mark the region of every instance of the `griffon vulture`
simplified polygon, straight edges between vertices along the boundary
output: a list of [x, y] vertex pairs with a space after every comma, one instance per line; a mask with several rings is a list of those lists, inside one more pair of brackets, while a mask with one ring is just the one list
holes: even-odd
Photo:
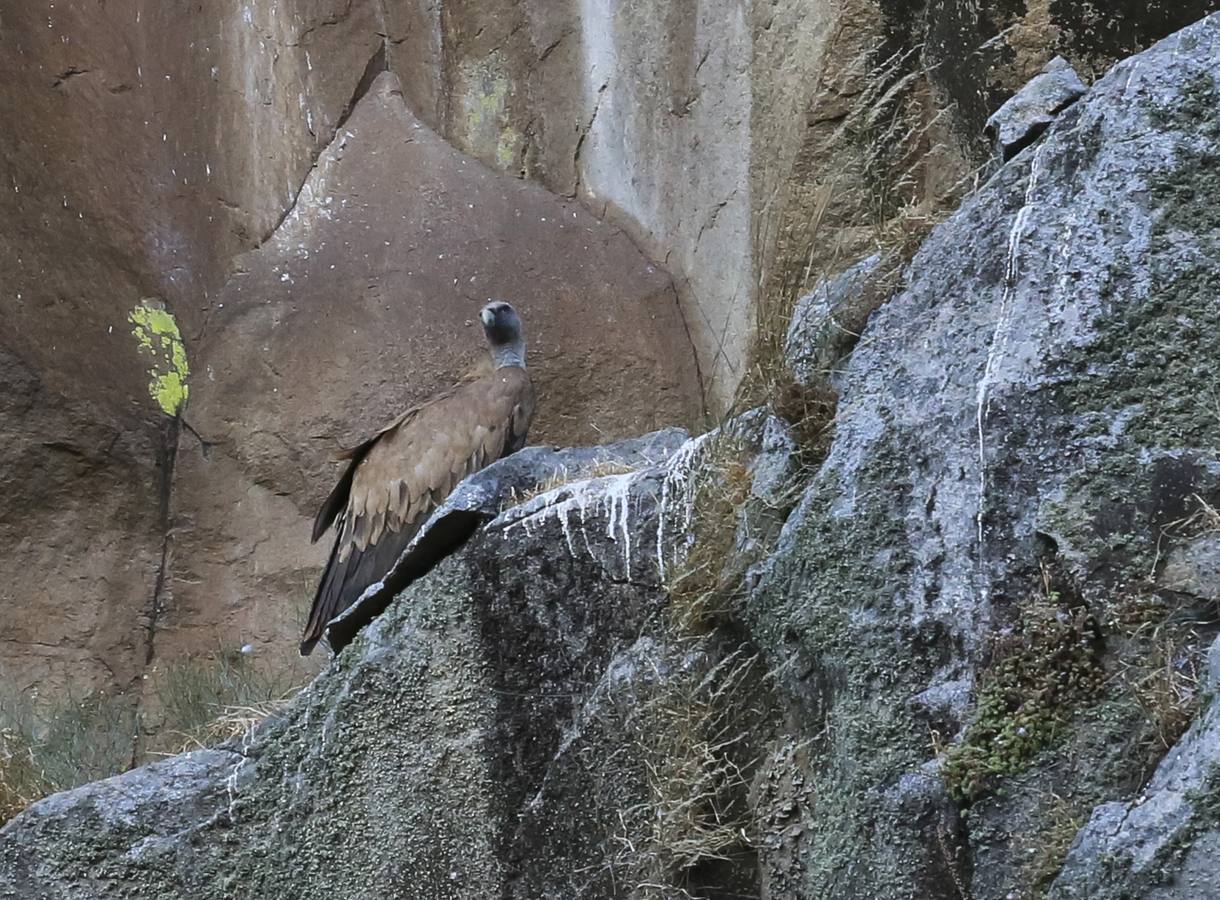
[[307, 656], [322, 637], [329, 622], [354, 603], [369, 586], [383, 579], [429, 515], [463, 478], [522, 447], [534, 413], [536, 396], [525, 365], [525, 349], [521, 321], [511, 304], [495, 301], [482, 308], [481, 319], [494, 366], [491, 373], [467, 380], [410, 409], [370, 439], [339, 455], [350, 463], [315, 518], [312, 539], [315, 543], [333, 522], [338, 535], [318, 587], [300, 649]]

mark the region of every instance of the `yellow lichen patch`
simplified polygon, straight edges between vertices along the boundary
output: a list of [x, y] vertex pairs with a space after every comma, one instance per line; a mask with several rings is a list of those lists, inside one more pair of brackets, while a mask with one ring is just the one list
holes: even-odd
[[506, 102], [509, 91], [509, 83], [504, 75], [487, 65], [475, 65], [467, 75], [470, 86], [464, 104], [468, 121], [472, 131], [477, 132], [492, 128], [498, 131], [500, 123], [505, 113]]
[[140, 352], [151, 356], [154, 361], [149, 371], [150, 378], [149, 389], [150, 396], [167, 415], [176, 415], [189, 396], [188, 380], [189, 370], [185, 348], [177, 323], [173, 316], [159, 301], [145, 299], [127, 315], [133, 326], [132, 332], [138, 343]]

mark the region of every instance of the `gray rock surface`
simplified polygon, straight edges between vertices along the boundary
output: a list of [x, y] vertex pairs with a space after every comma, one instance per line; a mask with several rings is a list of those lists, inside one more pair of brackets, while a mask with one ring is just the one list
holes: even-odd
[[858, 339], [870, 315], [888, 299], [888, 293], [897, 285], [897, 264], [878, 253], [856, 263], [837, 275], [821, 282], [811, 292], [798, 299], [785, 339], [785, 357], [792, 374], [800, 384], [809, 387], [827, 381]]
[[[39, 803], [0, 832], [0, 897], [282, 897], [359, 896], [484, 897], [523, 864], [519, 816], [540, 787], [582, 693], [595, 692], [601, 673], [633, 644], [662, 605], [657, 556], [658, 506], [672, 434], [653, 442], [659, 458], [645, 469], [556, 488], [492, 521], [465, 549], [416, 583], [317, 679], [284, 717], [261, 727], [234, 746], [161, 763]], [[574, 468], [612, 452], [556, 454], [543, 448], [484, 477], [480, 484], [465, 493], [482, 509], [512, 500], [508, 487], [523, 485], [519, 464], [533, 458], [541, 464], [529, 481], [536, 484], [565, 463]], [[624, 454], [638, 459], [643, 442], [634, 442]]]
[[[1011, 160], [926, 242], [907, 269], [906, 285], [874, 314], [844, 369], [832, 452], [795, 510], [746, 608], [754, 641], [766, 651], [803, 719], [801, 733], [834, 735], [801, 755], [780, 756], [767, 778], [786, 788], [798, 825], [762, 857], [769, 896], [1004, 897], [1049, 882], [1072, 826], [1100, 802], [1132, 797], [1162, 752], [1158, 723], [1125, 680], [1156, 666], [1151, 628], [1173, 633], [1172, 623], [1212, 593], [1177, 578], [1167, 586], [1165, 564], [1196, 538], [1178, 524], [1220, 497], [1220, 420], [1202, 399], [1220, 392], [1214, 359], [1220, 358], [1220, 258], [1214, 209], [1220, 112], [1213, 65], [1220, 54], [1220, 17], [1212, 17], [1115, 68], [1052, 124], [1039, 146]], [[912, 793], [914, 808], [892, 800], [914, 772], [940, 780], [968, 811], [959, 830], [951, 826], [953, 805], [943, 789]], [[1019, 698], [1052, 683], [1053, 703], [1023, 706]], [[1197, 651], [1198, 638], [1180, 635], [1182, 659]], [[946, 744], [938, 777], [927, 765]], [[1098, 672], [1126, 672], [1097, 686]]]
[[[646, 878], [639, 857], [622, 851], [623, 841], [651, 847], [647, 872], [666, 873], [676, 864], [655, 827], [652, 801], [666, 753], [708, 722], [691, 714], [725, 678], [763, 690], [739, 651], [714, 637], [677, 640], [662, 624], [665, 602], [661, 573], [681, 563], [694, 474], [716, 441], [708, 436], [684, 443], [673, 429], [620, 445], [584, 450], [528, 449], [472, 478], [431, 521], [435, 530], [457, 509], [491, 519], [467, 545], [414, 582], [336, 658], [287, 713], [218, 750], [185, 755], [39, 802], [0, 831], [0, 897], [82, 898], [514, 897], [525, 899], [617, 896], [621, 885]], [[754, 414], [733, 427], [734, 437], [765, 453], [767, 475], [757, 476], [759, 497], [777, 490], [786, 440], [774, 419]], [[520, 494], [560, 473], [589, 475], [595, 477], [563, 482], [514, 506]], [[754, 738], [729, 742], [742, 748], [732, 771], [751, 764]], [[675, 816], [684, 815], [689, 802], [683, 779], [672, 789]], [[668, 721], [684, 730], [657, 732]]]
[[993, 142], [996, 155], [1001, 161], [1007, 161], [1035, 141], [1064, 109], [1084, 95], [1087, 89], [1077, 73], [1065, 59], [1057, 56], [1045, 66], [1042, 72], [1004, 103], [987, 121], [985, 133]]
[[342, 649], [360, 629], [382, 613], [396, 595], [431, 570], [441, 560], [463, 544], [476, 529], [496, 518], [513, 498], [539, 490], [552, 482], [584, 482], [600, 471], [638, 469], [657, 465], [679, 448], [689, 437], [685, 431], [674, 427], [639, 438], [586, 448], [527, 447], [462, 481], [423, 525], [390, 572], [337, 618], [327, 629], [327, 640], [334, 652]]
[[1074, 842], [1050, 896], [1059, 900], [1098, 900], [1134, 896], [1159, 900], [1200, 900], [1220, 896], [1220, 866], [1216, 852], [1220, 844], [1220, 701], [1214, 695], [1220, 684], [1220, 639], [1212, 645], [1206, 690], [1208, 699], [1204, 712], [1166, 756], [1150, 780], [1134, 798], [1098, 805]]

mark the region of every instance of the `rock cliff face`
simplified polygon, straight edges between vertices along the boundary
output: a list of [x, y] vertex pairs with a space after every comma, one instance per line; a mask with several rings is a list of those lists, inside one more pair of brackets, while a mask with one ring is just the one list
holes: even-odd
[[1216, 237], [1214, 216], [1192, 199], [1208, 191], [1220, 20], [1215, 17], [1118, 66], [1054, 123], [1046, 137], [1003, 166], [917, 253], [899, 292], [874, 314], [843, 373], [833, 449], [786, 526], [781, 544], [746, 607], [756, 637], [807, 703], [805, 732], [828, 735], [807, 766], [793, 854], [805, 871], [782, 870], [788, 889], [844, 896], [955, 896], [960, 882], [975, 897], [1003, 897], [1053, 874], [1072, 827], [1096, 802], [1133, 797], [1163, 749], [1174, 703], [1148, 692], [1176, 690], [1175, 672], [1187, 681], [1202, 637], [1178, 628], [1208, 602], [1205, 569], [1217, 489], [1219, 420], [1200, 399], [1214, 392]]
[[[139, 694], [154, 695], [165, 668], [191, 655], [251, 645], [263, 661], [287, 652], [325, 551], [307, 544], [307, 520], [332, 476], [329, 455], [461, 374], [481, 349], [472, 314], [491, 295], [511, 298], [525, 314], [544, 407], [534, 439], [585, 443], [693, 421], [703, 410], [696, 364], [669, 275], [642, 255], [621, 230], [535, 185], [489, 171], [418, 123], [384, 65], [383, 12], [374, 3], [203, 4], [181, 22], [168, 10], [123, 2], [5, 11], [1, 29], [5, 176], [0, 233], [1, 329], [3, 536], [0, 597], [17, 612], [0, 638], [5, 694], [40, 695], [50, 704], [104, 690], [129, 708]], [[647, 405], [616, 402], [629, 388], [652, 397]]]
[[[838, 399], [829, 449], [809, 439], [808, 424], [756, 409], [697, 439], [668, 432], [598, 451], [530, 451], [485, 470], [468, 489], [489, 521], [464, 547], [406, 588], [284, 714], [226, 745], [168, 760], [40, 802], [0, 831], [0, 897], [568, 897], [1203, 898], [1215, 895], [1217, 709], [1212, 695], [1220, 517], [1220, 382], [1220, 228], [1214, 208], [1220, 123], [1220, 14], [1116, 66], [936, 227], [875, 313], [878, 261], [866, 261], [803, 301], [787, 337], [795, 377], [811, 392], [832, 388]], [[857, 342], [841, 331], [868, 317]], [[396, 104], [385, 82], [369, 96]]]
[[155, 686], [164, 662], [250, 643], [266, 659], [292, 630], [322, 556], [302, 543], [305, 518], [327, 480], [326, 452], [457, 374], [470, 355], [469, 311], [495, 290], [526, 306], [545, 392], [536, 439], [573, 443], [614, 438], [723, 411], [748, 365], [755, 335], [783, 331], [788, 300], [884, 237], [917, 236], [960, 192], [984, 152], [977, 138], [989, 112], [1058, 52], [1088, 76], [1215, 7], [1214, 0], [1154, 4], [898, 2], [879, 0], [666, 3], [287, 0], [197, 4], [189, 16], [134, 0], [9, 9], [0, 22], [0, 148], [7, 165], [0, 197], [0, 392], [4, 395], [1, 539], [20, 550], [0, 558], [0, 599], [22, 611], [0, 638], [0, 667], [15, 693], [56, 697]]
[[955, 196], [980, 157], [979, 135], [990, 112], [1059, 53], [1087, 72], [1102, 73], [1109, 65], [1217, 8], [1214, 2], [1115, 4], [933, 0], [924, 3], [884, 0], [699, 0], [695, 3], [658, 0], [491, 1], [387, 6], [388, 60], [420, 116], [462, 149], [497, 168], [538, 179], [555, 191], [580, 198], [624, 226], [674, 273], [714, 406], [723, 406], [748, 365], [747, 352], [758, 313], [808, 281], [810, 271], [840, 267], [885, 228], [907, 227]]

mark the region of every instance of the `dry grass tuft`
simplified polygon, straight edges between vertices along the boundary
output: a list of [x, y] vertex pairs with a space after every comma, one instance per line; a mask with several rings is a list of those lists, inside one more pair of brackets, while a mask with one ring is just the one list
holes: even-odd
[[643, 762], [644, 800], [618, 812], [620, 825], [606, 862], [617, 880], [627, 879], [634, 897], [666, 898], [703, 896], [705, 878], [720, 883], [729, 873], [749, 867], [757, 841], [757, 825], [748, 792], [758, 764], [762, 726], [770, 710], [770, 684], [756, 650], [741, 641], [735, 626], [745, 570], [754, 559], [741, 543], [749, 509], [761, 500], [753, 495], [754, 474], [750, 466], [753, 454], [746, 438], [725, 427], [702, 443], [691, 466], [689, 526], [665, 586], [670, 599], [658, 637], [666, 667], [648, 682], [629, 725], [632, 754]]
[[980, 175], [974, 168], [956, 180], [944, 178], [947, 172], [962, 170], [958, 152], [942, 143], [940, 136], [949, 134], [948, 109], [938, 109], [928, 84], [920, 45], [882, 57], [879, 45], [865, 49], [841, 68], [837, 96], [851, 98], [833, 143], [845, 157], [844, 168], [804, 194], [800, 206], [808, 211], [795, 221], [796, 210], [770, 202], [755, 224], [755, 244], [777, 257], [777, 271], [760, 273], [760, 297], [755, 306], [754, 341], [742, 391], [751, 403], [772, 395], [768, 389], [782, 368], [784, 340], [797, 300], [822, 280], [875, 251], [894, 261], [895, 269], [910, 259], [932, 229], [947, 218]]
[[[143, 759], [132, 751], [142, 737], [133, 697], [101, 694], [42, 707], [25, 694], [4, 694], [0, 696], [0, 825], [45, 796], [126, 771]], [[160, 712], [160, 725], [148, 740], [147, 756], [166, 756], [218, 743], [242, 735], [262, 720], [283, 710], [309, 679], [309, 673], [294, 660], [287, 665], [260, 667], [239, 651], [221, 652], [213, 660], [196, 659], [170, 667], [156, 683], [155, 700]]]
[[740, 512], [750, 495], [752, 480], [746, 448], [734, 437], [721, 433], [710, 440], [694, 489], [691, 541], [679, 570], [669, 578], [665, 587], [669, 597], [670, 629], [679, 637], [706, 635], [729, 617], [738, 595], [742, 566], [734, 563]]
[[1145, 646], [1146, 650], [1121, 660], [1116, 678], [1126, 693], [1140, 708], [1151, 727], [1153, 737], [1149, 746], [1144, 748], [1151, 759], [1158, 758], [1178, 741], [1194, 721], [1199, 711], [1204, 654], [1195, 631], [1189, 627], [1168, 622], [1144, 624], [1132, 634], [1133, 643]]
[[34, 750], [29, 744], [26, 736], [11, 728], [1, 728], [0, 733], [0, 826], [37, 800], [54, 791], [54, 787], [48, 784], [38, 766]]
[[161, 673], [156, 681], [155, 698], [162, 720], [148, 750], [149, 755], [167, 756], [216, 744], [243, 734], [263, 720], [285, 709], [309, 680], [309, 675], [295, 659], [282, 666], [259, 665], [240, 651], [221, 651], [211, 658], [197, 658], [173, 665]]
[[827, 382], [807, 387], [799, 384], [786, 370], [774, 380], [771, 390], [772, 407], [776, 414], [788, 423], [797, 446], [802, 467], [811, 471], [824, 460], [829, 451], [833, 436], [838, 397]]
[[100, 694], [82, 699], [71, 698], [50, 707], [40, 708], [28, 695], [10, 694], [0, 697], [0, 824], [47, 795], [120, 772], [129, 765], [134, 731], [134, 714], [125, 698]]
[[738, 650], [709, 665], [706, 645], [699, 640], [688, 643], [687, 668], [658, 680], [657, 694], [642, 707], [632, 739], [647, 766], [648, 800], [619, 814], [622, 826], [611, 865], [619, 872], [629, 873], [639, 897], [689, 896], [699, 867], [711, 861], [729, 861], [748, 852], [757, 841], [747, 795], [755, 759], [751, 758], [751, 724], [761, 719], [758, 701], [762, 667], [757, 657]]
[[157, 755], [171, 755], [216, 745], [235, 738], [241, 737], [266, 720], [283, 712], [292, 702], [295, 692], [280, 699], [269, 700], [250, 706], [228, 706], [221, 709], [216, 717], [193, 733], [167, 732], [171, 736], [182, 740], [181, 746], [176, 750]]
[[1162, 559], [1165, 546], [1173, 541], [1190, 540], [1209, 534], [1220, 533], [1220, 512], [1197, 493], [1193, 493], [1190, 498], [1196, 505], [1194, 512], [1187, 516], [1163, 526], [1158, 537], [1155, 553], [1149, 577], [1155, 580]]
[[1021, 897], [1042, 898], [1054, 880], [1059, 874], [1072, 842], [1088, 818], [1088, 809], [1052, 792], [1046, 796], [1042, 805], [1043, 811], [1040, 817], [1045, 824], [1040, 830], [1017, 841], [1016, 850], [1024, 856], [1022, 868], [1023, 882], [1029, 888]]

